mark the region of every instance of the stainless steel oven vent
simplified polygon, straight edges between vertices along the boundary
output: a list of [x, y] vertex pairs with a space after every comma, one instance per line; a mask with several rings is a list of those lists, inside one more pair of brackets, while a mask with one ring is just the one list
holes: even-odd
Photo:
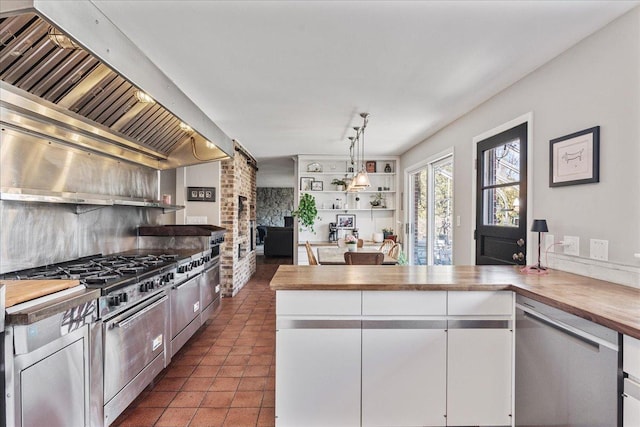
[[[158, 102], [142, 102], [136, 92], [141, 90], [73, 40], [69, 48], [62, 48], [49, 36], [52, 29], [64, 37], [63, 33], [34, 12], [0, 18], [0, 79], [17, 90], [11, 89], [11, 97], [20, 97], [21, 91], [31, 94], [29, 99], [68, 116], [70, 120], [63, 120], [69, 128], [75, 120], [97, 127], [104, 143], [104, 134], [115, 134], [114, 142], [126, 151], [137, 151], [137, 156], [129, 160], [139, 159], [139, 153], [161, 162], [156, 168], [162, 169], [228, 157], [227, 153], [214, 146], [217, 141], [207, 144], [205, 138], [195, 133], [185, 132], [181, 127], [182, 121]], [[23, 102], [12, 103], [4, 91], [2, 108], [7, 108], [14, 114], [4, 115], [3, 121], [12, 116], [25, 114]], [[199, 141], [202, 148], [194, 148], [195, 143]]]

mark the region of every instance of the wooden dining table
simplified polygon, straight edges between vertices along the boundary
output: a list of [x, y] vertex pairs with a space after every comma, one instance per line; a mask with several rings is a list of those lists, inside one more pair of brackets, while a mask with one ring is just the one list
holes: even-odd
[[[320, 265], [346, 265], [344, 258], [344, 253], [349, 249], [340, 247], [317, 247], [317, 260]], [[386, 254], [384, 256], [383, 265], [393, 265], [397, 264], [397, 259], [396, 259]], [[356, 252], [364, 252], [371, 253], [380, 252], [373, 249], [367, 249], [359, 248]]]

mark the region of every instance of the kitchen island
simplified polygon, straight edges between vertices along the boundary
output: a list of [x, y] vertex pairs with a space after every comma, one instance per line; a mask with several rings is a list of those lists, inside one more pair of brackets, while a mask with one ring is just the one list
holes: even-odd
[[573, 274], [551, 270], [546, 275], [528, 275], [511, 266], [281, 266], [271, 281], [271, 289], [276, 291], [277, 334], [276, 351], [276, 418], [278, 426], [297, 425], [513, 425], [515, 295], [523, 295], [635, 338], [640, 337], [640, 290]]

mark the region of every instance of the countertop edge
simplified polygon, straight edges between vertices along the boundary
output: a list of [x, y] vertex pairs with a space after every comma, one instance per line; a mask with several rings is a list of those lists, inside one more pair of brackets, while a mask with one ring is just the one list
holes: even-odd
[[100, 295], [100, 289], [87, 289], [71, 296], [64, 296], [52, 301], [38, 305], [22, 311], [11, 314], [6, 314], [5, 320], [7, 326], [24, 325], [29, 325], [89, 301], [98, 299]]

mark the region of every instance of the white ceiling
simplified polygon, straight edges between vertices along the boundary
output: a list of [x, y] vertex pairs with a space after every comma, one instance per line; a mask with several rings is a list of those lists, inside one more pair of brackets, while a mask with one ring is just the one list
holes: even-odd
[[348, 137], [354, 133], [350, 127], [361, 123], [359, 111], [372, 113], [366, 135], [366, 155], [400, 154], [640, 3], [619, 1], [229, 1], [146, 1], [92, 0], [96, 5], [229, 136], [239, 141], [259, 160], [272, 165], [279, 158], [300, 154], [348, 154]]

